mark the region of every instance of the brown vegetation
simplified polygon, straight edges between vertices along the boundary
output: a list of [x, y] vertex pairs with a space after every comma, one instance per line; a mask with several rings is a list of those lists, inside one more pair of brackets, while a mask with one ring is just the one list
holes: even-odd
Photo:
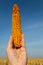
[[[28, 65], [43, 65], [43, 58], [32, 58], [30, 59], [29, 57], [27, 64]], [[8, 60], [6, 59], [0, 59], [0, 65], [8, 65]]]

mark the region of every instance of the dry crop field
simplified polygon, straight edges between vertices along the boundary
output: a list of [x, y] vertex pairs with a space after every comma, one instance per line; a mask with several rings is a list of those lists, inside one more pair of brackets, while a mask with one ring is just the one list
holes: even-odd
[[0, 65], [8, 65], [8, 62], [6, 58], [2, 58], [4, 59], [0, 58]]
[[[43, 58], [29, 58], [27, 64], [28, 65], [43, 65]], [[0, 65], [8, 65], [8, 61], [5, 57], [4, 59], [0, 59]]]
[[43, 65], [43, 58], [30, 58], [32, 59], [28, 59], [28, 61], [27, 65]]

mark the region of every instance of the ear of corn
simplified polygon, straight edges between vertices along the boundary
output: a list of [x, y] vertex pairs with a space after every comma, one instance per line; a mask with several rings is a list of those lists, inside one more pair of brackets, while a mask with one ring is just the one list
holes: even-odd
[[21, 32], [22, 34], [21, 27], [20, 16], [19, 7], [16, 5], [13, 6], [12, 17], [12, 35], [14, 42], [14, 46], [16, 47], [20, 47], [21, 45], [20, 40], [21, 42]]

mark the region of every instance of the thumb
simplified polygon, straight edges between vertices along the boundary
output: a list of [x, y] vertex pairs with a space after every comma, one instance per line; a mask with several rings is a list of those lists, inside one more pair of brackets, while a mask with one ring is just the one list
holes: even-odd
[[22, 38], [21, 43], [23, 48], [25, 46], [24, 41], [24, 34], [22, 32]]
[[8, 43], [8, 48], [12, 48], [12, 44], [13, 40], [11, 35]]

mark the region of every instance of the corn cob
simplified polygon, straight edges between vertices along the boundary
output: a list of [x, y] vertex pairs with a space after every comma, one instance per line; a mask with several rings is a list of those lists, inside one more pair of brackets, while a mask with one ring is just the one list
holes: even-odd
[[16, 4], [13, 6], [12, 15], [12, 35], [14, 42], [14, 46], [17, 47], [21, 47], [21, 42], [20, 44], [21, 38], [21, 34], [22, 32], [21, 27], [20, 16], [20, 12], [19, 8]]

